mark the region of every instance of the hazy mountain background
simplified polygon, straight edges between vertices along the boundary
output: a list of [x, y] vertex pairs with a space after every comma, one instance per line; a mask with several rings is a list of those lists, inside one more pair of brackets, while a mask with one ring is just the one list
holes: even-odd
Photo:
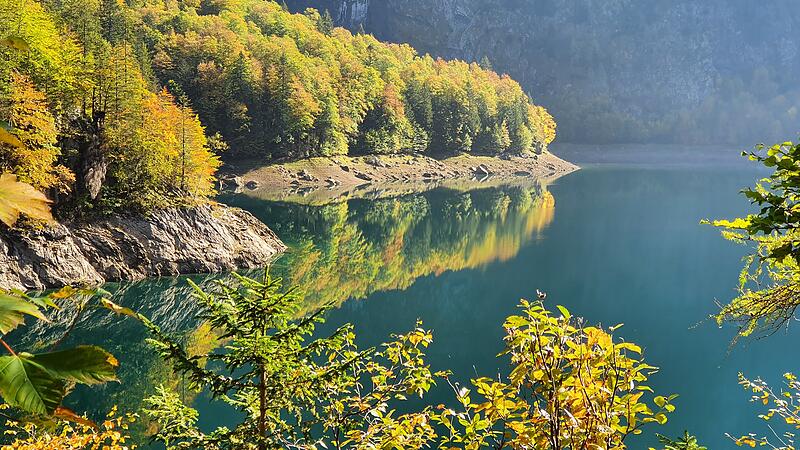
[[794, 0], [406, 0], [286, 0], [293, 12], [310, 7], [329, 11], [336, 23], [355, 31], [363, 30], [383, 40], [410, 43], [422, 53], [481, 62], [486, 56], [495, 70], [508, 73], [557, 118], [560, 142], [660, 142], [701, 144], [718, 143], [743, 145], [796, 138], [800, 127], [800, 32], [800, 1]]

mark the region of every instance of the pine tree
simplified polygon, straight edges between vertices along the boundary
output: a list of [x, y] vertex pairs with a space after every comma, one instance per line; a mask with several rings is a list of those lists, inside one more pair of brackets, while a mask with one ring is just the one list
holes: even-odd
[[493, 67], [490, 60], [489, 60], [488, 56], [484, 56], [481, 60], [479, 64], [482, 69], [489, 71], [493, 71]]
[[318, 20], [317, 27], [320, 32], [328, 36], [331, 35], [334, 28], [334, 22], [332, 17], [328, 9], [325, 9], [323, 13]]
[[147, 401], [150, 406], [145, 412], [161, 426], [155, 438], [173, 448], [235, 449], [312, 448], [343, 448], [344, 442], [360, 442], [364, 448], [384, 448], [371, 440], [385, 438], [403, 422], [412, 419], [421, 420], [427, 412], [384, 417], [385, 402], [402, 401], [410, 394], [421, 395], [431, 387], [435, 376], [426, 365], [423, 350], [431, 341], [431, 334], [419, 328], [385, 345], [381, 351], [374, 349], [360, 350], [355, 346], [352, 325], [344, 325], [327, 337], [313, 338], [316, 324], [322, 322], [327, 307], [303, 317], [298, 314], [302, 299], [295, 288], [283, 290], [280, 279], [272, 278], [266, 270], [259, 279], [235, 275], [233, 280], [216, 282], [212, 289], [205, 291], [195, 285], [195, 298], [202, 307], [200, 317], [225, 336], [224, 347], [199, 356], [190, 356], [185, 349], [150, 321], [140, 317], [153, 336], [152, 343], [179, 375], [184, 375], [192, 388], [204, 389], [240, 412], [244, 420], [232, 429], [221, 428], [205, 434], [197, 428], [198, 412], [183, 404], [178, 395], [163, 388]]

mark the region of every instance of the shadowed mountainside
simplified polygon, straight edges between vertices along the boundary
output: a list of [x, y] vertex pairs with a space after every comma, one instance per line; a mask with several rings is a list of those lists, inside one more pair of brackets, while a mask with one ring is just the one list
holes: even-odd
[[420, 51], [438, 56], [476, 61], [488, 58], [496, 71], [509, 73], [551, 111], [559, 124], [561, 142], [620, 142], [725, 143], [748, 145], [756, 142], [781, 140], [796, 134], [800, 87], [794, 74], [800, 70], [800, 36], [789, 31], [797, 29], [800, 18], [800, 3], [790, 0], [755, 2], [744, 0], [672, 1], [500, 0], [288, 0], [289, 7], [297, 11], [309, 6], [329, 11], [338, 23], [353, 30], [363, 29], [383, 40], [409, 43]]

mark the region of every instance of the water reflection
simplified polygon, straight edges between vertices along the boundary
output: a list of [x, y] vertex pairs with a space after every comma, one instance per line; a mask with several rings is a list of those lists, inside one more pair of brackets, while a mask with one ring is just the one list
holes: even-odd
[[275, 268], [289, 284], [302, 286], [306, 293], [307, 308], [311, 309], [325, 302], [340, 304], [349, 299], [362, 299], [375, 292], [407, 289], [418, 277], [484, 266], [494, 261], [506, 261], [514, 257], [524, 245], [536, 237], [553, 220], [555, 201], [551, 193], [541, 184], [532, 181], [528, 184], [509, 187], [480, 189], [466, 192], [439, 190], [413, 195], [375, 200], [352, 200], [320, 206], [268, 202], [247, 197], [230, 198], [225, 201], [251, 211], [273, 228], [286, 242], [291, 249]]
[[[536, 185], [467, 191], [441, 190], [418, 195], [343, 201], [316, 208], [243, 197], [222, 199], [255, 212], [295, 248], [274, 269], [293, 282], [304, 283], [315, 303], [327, 299], [365, 298], [361, 301], [347, 301], [328, 315], [327, 329], [352, 321], [363, 348], [378, 345], [392, 333], [410, 329], [420, 317], [436, 338], [428, 353], [433, 369], [451, 369], [459, 381], [506, 371], [506, 362], [494, 356], [502, 349], [502, 320], [515, 312], [519, 298], [534, 296], [537, 288], [549, 292], [549, 306], [560, 303], [592, 324], [625, 324], [619, 335], [644, 347], [647, 360], [662, 369], [652, 380], [655, 391], [677, 393], [678, 411], [664, 428], [651, 429], [630, 444], [631, 448], [655, 447], [653, 430], [676, 436], [689, 428], [709, 449], [732, 447], [724, 433], [769, 432], [756, 416], [762, 409], [747, 403], [749, 395], [736, 384], [738, 371], [778, 383], [782, 373], [797, 370], [795, 328], [765, 340], [746, 342], [728, 352], [734, 329], [719, 330], [707, 317], [718, 310], [714, 300], [724, 301], [733, 296], [744, 250], [721, 239], [716, 229], [699, 225], [700, 219], [739, 216], [749, 205], [737, 191], [762, 175], [760, 171], [720, 163], [715, 155], [692, 154], [692, 158], [713, 163], [662, 167], [662, 160], [628, 167], [615, 164], [590, 165], [548, 187]], [[102, 412], [114, 404], [134, 411], [156, 383], [179, 384], [147, 348], [139, 325], [105, 317], [81, 323], [69, 342], [93, 342], [110, 348], [122, 361], [122, 383], [67, 397], [75, 409]], [[167, 279], [122, 286], [119, 301], [143, 310], [171, 331], [192, 330], [185, 338], [194, 345], [208, 345], [208, 333], [196, 323], [184, 280]], [[236, 421], [225, 408], [199, 399], [196, 403], [207, 428]], [[452, 393], [444, 387], [431, 391], [424, 401], [434, 405], [452, 400]], [[53, 331], [42, 328], [31, 334], [32, 343], [52, 340]], [[554, 215], [554, 195], [558, 200], [558, 215]]]
[[[356, 199], [318, 206], [274, 202], [242, 196], [226, 198], [225, 202], [248, 209], [274, 229], [290, 247], [290, 251], [278, 261], [273, 269], [289, 284], [303, 286], [306, 292], [306, 311], [326, 302], [340, 304], [350, 299], [362, 299], [376, 292], [406, 289], [421, 277], [483, 266], [496, 261], [506, 261], [515, 257], [524, 245], [537, 237], [553, 220], [555, 200], [542, 184], [530, 182], [521, 185], [480, 189], [465, 192], [443, 189], [412, 195], [374, 200]], [[89, 388], [79, 387], [67, 398], [66, 405], [95, 419], [102, 418], [115, 404], [123, 411], [141, 411], [145, 398], [153, 394], [156, 386], [162, 385], [179, 390], [189, 402], [196, 394], [186, 390], [182, 382], [154, 353], [146, 341], [146, 332], [136, 320], [111, 315], [103, 309], [85, 310], [61, 345], [68, 346], [91, 343], [103, 346], [120, 360], [120, 383]], [[185, 345], [202, 350], [215, 345], [213, 331], [197, 319], [198, 306], [191, 298], [192, 289], [187, 282], [188, 277], [202, 286], [224, 275], [151, 279], [135, 283], [114, 283], [104, 287], [114, 295], [114, 301], [143, 313], [168, 332], [180, 335]], [[55, 313], [51, 322], [35, 322], [11, 339], [22, 348], [44, 348], [63, 337], [77, 311], [65, 308]], [[235, 420], [223, 405], [201, 400], [198, 405], [209, 429]], [[143, 420], [131, 430], [136, 441], [145, 444], [152, 425]]]

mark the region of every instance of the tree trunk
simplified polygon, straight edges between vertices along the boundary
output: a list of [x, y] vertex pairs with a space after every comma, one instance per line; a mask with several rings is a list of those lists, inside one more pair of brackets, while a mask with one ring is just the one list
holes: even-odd
[[259, 450], [267, 450], [265, 439], [266, 433], [266, 374], [264, 368], [260, 367], [259, 394], [259, 416], [258, 421], [259, 441], [258, 446]]

